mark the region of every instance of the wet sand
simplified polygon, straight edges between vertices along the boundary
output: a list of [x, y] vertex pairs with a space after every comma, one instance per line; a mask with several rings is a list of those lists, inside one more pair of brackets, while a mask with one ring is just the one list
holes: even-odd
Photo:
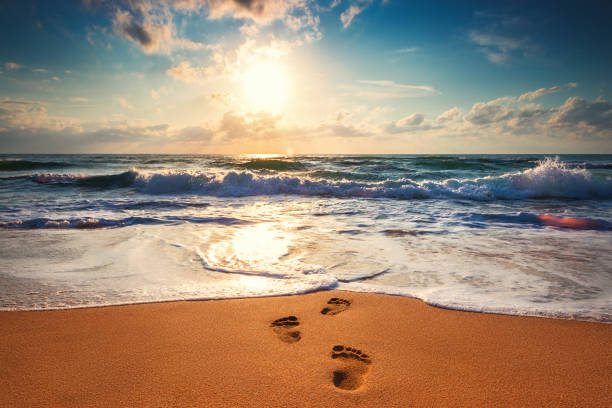
[[612, 324], [460, 312], [431, 307], [417, 300], [393, 296], [335, 291], [324, 291], [306, 295], [232, 300], [164, 303], [60, 311], [0, 313], [0, 407], [170, 407], [285, 407], [344, 407], [467, 406], [612, 407]]

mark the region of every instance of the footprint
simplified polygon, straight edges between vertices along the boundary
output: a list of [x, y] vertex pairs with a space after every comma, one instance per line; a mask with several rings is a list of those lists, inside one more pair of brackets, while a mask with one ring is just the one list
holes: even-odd
[[301, 334], [299, 330], [293, 329], [300, 324], [296, 316], [289, 316], [287, 317], [281, 318], [274, 320], [271, 324], [272, 328], [282, 341], [289, 343], [295, 343], [301, 339]]
[[356, 390], [362, 385], [369, 371], [371, 362], [369, 356], [360, 350], [350, 347], [346, 347], [342, 345], [337, 345], [333, 347], [331, 357], [340, 363], [343, 366], [333, 371], [333, 383], [335, 387], [346, 390]]
[[329, 306], [326, 307], [321, 310], [321, 314], [328, 315], [335, 315], [345, 310], [350, 306], [351, 302], [348, 300], [334, 297], [329, 300], [328, 303]]

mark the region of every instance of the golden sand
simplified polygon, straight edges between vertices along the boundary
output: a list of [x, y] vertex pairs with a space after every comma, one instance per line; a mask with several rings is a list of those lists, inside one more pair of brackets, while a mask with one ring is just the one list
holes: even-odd
[[389, 407], [430, 406], [511, 407], [612, 406], [612, 325], [597, 323], [460, 312], [435, 308], [413, 299], [383, 295], [333, 291], [324, 291], [305, 295], [251, 299], [165, 303], [57, 311], [0, 313], [0, 407]]

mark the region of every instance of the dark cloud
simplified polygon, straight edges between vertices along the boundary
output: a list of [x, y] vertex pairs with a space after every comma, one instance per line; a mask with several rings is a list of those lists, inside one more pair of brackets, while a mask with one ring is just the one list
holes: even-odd
[[[160, 51], [167, 51], [167, 49], [162, 50], [160, 46], [164, 36], [169, 38], [173, 28], [172, 22], [165, 20], [161, 21], [154, 15], [149, 15], [139, 7], [134, 6], [134, 10], [126, 10], [116, 9], [113, 24], [113, 29], [116, 35], [133, 42], [141, 47], [145, 52], [150, 53]], [[155, 17], [156, 22], [152, 21]]]
[[[176, 2], [169, 0], [127, 0], [123, 1], [115, 0], [83, 0], [83, 5], [92, 11], [107, 14], [112, 20], [112, 31], [119, 37], [132, 42], [142, 48], [145, 53], [158, 53], [167, 54], [176, 49], [200, 49], [206, 46], [201, 43], [192, 41], [178, 36], [173, 20], [174, 11], [183, 2]], [[88, 40], [91, 44], [96, 44], [89, 33]], [[184, 4], [190, 5], [190, 1]], [[101, 28], [102, 32], [107, 29]]]
[[133, 22], [133, 23], [125, 25], [120, 26], [121, 32], [128, 36], [135, 41], [136, 41], [146, 48], [152, 44], [152, 37], [150, 33], [141, 25], [137, 23]]
[[260, 15], [264, 12], [265, 8], [266, 2], [261, 0], [234, 0], [234, 3], [243, 8], [250, 11], [256, 15]]
[[296, 8], [305, 7], [305, 2], [298, 0], [206, 0], [209, 11], [210, 18], [219, 18], [224, 16], [228, 16], [239, 19], [250, 19], [259, 24], [267, 24], [274, 20], [285, 18], [291, 10]]

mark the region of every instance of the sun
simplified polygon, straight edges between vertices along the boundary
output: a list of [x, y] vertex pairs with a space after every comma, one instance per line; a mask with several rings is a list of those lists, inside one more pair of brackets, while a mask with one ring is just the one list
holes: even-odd
[[279, 111], [283, 106], [287, 100], [289, 91], [289, 78], [286, 69], [281, 65], [272, 61], [266, 61], [253, 64], [243, 77], [243, 86], [244, 92], [249, 104], [253, 106], [256, 110]]

